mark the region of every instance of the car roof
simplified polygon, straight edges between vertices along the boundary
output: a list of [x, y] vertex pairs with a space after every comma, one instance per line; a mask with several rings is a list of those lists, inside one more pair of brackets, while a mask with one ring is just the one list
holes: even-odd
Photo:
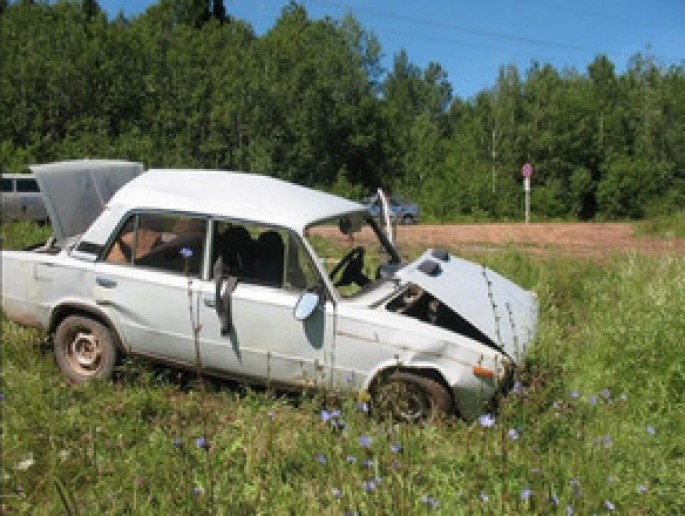
[[151, 169], [126, 184], [110, 200], [110, 206], [122, 205], [131, 209], [157, 209], [182, 211], [251, 221], [303, 231], [309, 225], [344, 214], [366, 212], [366, 208], [355, 202], [330, 194], [308, 188], [264, 175], [233, 171], [178, 169]]

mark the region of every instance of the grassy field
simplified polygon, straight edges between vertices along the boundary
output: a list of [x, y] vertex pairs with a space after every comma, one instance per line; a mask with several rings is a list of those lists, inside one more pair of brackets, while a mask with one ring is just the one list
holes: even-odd
[[[513, 249], [474, 257], [537, 292], [542, 305], [540, 337], [512, 393], [503, 400], [498, 411], [474, 422], [450, 421], [434, 425], [394, 425], [373, 421], [353, 395], [332, 406], [316, 395], [286, 396], [213, 381], [202, 390], [192, 376], [130, 360], [119, 368], [114, 382], [69, 385], [57, 371], [51, 351], [40, 344], [43, 336], [2, 319], [2, 376], [0, 386], [2, 433], [1, 509], [3, 513], [66, 514], [551, 514], [685, 514], [685, 362], [681, 356], [685, 332], [685, 258], [620, 255], [596, 261], [566, 258], [533, 259]], [[3, 227], [5, 247], [19, 247], [42, 237], [33, 225]]]

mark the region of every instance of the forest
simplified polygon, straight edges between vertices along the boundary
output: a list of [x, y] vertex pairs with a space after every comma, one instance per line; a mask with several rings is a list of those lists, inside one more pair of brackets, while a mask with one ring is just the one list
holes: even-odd
[[412, 198], [421, 205], [423, 219], [437, 222], [467, 220], [520, 220], [523, 206], [522, 165], [530, 162], [534, 168], [531, 198], [533, 220], [617, 220], [638, 219], [680, 211], [685, 204], [685, 64], [663, 66], [655, 56], [635, 54], [621, 74], [607, 56], [597, 55], [585, 70], [559, 69], [533, 61], [525, 71], [503, 63], [491, 87], [466, 100], [454, 95], [448, 75], [437, 61], [423, 68], [413, 64], [405, 50], [393, 56], [389, 69], [382, 68], [383, 49], [371, 30], [361, 26], [354, 17], [311, 19], [303, 5], [293, 2], [286, 6], [271, 29], [260, 37], [246, 22], [232, 16], [221, 0], [160, 0], [135, 18], [120, 15], [110, 20], [95, 0], [45, 2], [33, 0], [0, 1], [0, 171], [25, 171], [28, 164], [89, 157], [135, 160], [151, 167], [217, 168], [262, 173], [358, 199], [380, 187]]

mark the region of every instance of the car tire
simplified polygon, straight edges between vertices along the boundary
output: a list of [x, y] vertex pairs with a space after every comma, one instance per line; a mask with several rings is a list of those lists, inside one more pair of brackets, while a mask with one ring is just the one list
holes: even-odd
[[89, 317], [73, 315], [66, 318], [59, 324], [54, 337], [54, 348], [56, 361], [62, 373], [74, 382], [82, 382], [93, 379], [108, 379], [112, 377], [117, 357], [117, 350], [113, 335], [110, 329], [101, 323]]
[[403, 371], [396, 371], [379, 384], [372, 394], [372, 411], [375, 416], [381, 419], [389, 419], [411, 423], [421, 421], [435, 421], [453, 414], [454, 408], [452, 399], [447, 389], [439, 382], [431, 378], [414, 373]]

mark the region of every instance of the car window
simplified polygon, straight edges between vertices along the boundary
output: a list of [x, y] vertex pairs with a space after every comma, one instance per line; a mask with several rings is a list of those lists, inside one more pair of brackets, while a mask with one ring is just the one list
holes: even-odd
[[293, 233], [283, 229], [256, 224], [226, 221], [215, 221], [214, 226], [214, 235], [212, 257], [215, 273], [219, 270], [224, 274], [235, 276], [243, 282], [290, 290], [300, 291], [319, 283], [319, 278], [302, 244]]
[[13, 190], [13, 181], [10, 179], [2, 179], [1, 184], [1, 191], [6, 193], [14, 191]]
[[133, 214], [114, 239], [106, 256], [106, 262], [126, 264], [187, 275], [195, 277], [199, 276], [203, 259], [207, 223], [205, 219], [174, 214]]
[[18, 192], [39, 192], [39, 188], [35, 179], [27, 178], [26, 179], [22, 178], [23, 179], [17, 179], [16, 184], [16, 188]]

